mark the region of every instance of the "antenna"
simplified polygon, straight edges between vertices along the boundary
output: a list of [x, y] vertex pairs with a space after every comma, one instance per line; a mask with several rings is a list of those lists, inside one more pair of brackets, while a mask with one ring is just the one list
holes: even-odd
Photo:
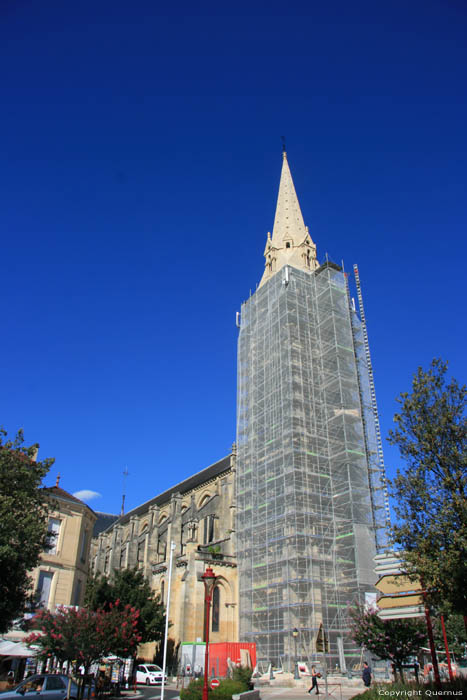
[[127, 468], [126, 466], [123, 472], [123, 482], [122, 497], [121, 514], [119, 515], [123, 516], [124, 515], [125, 501], [125, 495], [126, 477], [127, 479], [129, 473]]

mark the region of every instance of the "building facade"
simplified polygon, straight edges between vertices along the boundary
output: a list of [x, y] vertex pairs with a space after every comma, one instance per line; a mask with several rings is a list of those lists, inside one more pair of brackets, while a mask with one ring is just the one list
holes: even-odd
[[304, 223], [285, 152], [284, 157], [273, 234], [268, 234], [265, 252], [265, 270], [258, 289], [241, 307], [238, 347], [237, 456], [236, 486], [237, 522], [236, 532], [239, 573], [240, 640], [257, 642], [258, 659], [293, 668], [296, 645], [298, 657], [311, 663], [316, 657], [319, 628], [329, 641], [329, 661], [344, 670], [352, 657], [358, 654], [348, 634], [346, 605], [374, 588], [373, 556], [384, 541], [386, 514], [385, 481], [365, 326], [356, 314], [344, 271], [335, 263], [318, 264], [315, 245]]
[[[235, 536], [235, 500], [234, 496], [236, 455], [234, 448], [231, 454], [119, 518], [93, 540], [92, 559], [92, 571], [112, 577], [114, 572], [128, 567], [141, 569], [154, 590], [166, 605], [167, 600], [170, 545], [174, 543], [170, 614], [171, 625], [169, 635], [175, 647], [181, 642], [204, 641], [204, 587], [201, 577], [208, 565], [212, 567], [217, 577], [211, 617], [210, 639], [214, 642], [238, 640], [238, 591]], [[154, 645], [144, 645], [139, 651], [141, 657], [151, 661], [155, 651]]]
[[58, 481], [56, 486], [44, 489], [50, 504], [48, 525], [49, 539], [49, 548], [41, 554], [40, 564], [31, 573], [32, 585], [38, 606], [54, 611], [57, 606], [82, 605], [89, 568], [91, 542], [96, 515], [87, 505], [58, 486]]

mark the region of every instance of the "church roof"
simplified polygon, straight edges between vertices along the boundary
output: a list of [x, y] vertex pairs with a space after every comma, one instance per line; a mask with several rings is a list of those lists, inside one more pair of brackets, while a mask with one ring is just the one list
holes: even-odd
[[130, 520], [132, 516], [138, 516], [146, 512], [151, 506], [156, 505], [160, 506], [168, 502], [173, 494], [179, 493], [182, 494], [186, 493], [214, 478], [223, 472], [228, 471], [231, 466], [231, 453], [225, 457], [204, 469], [149, 500], [120, 517], [110, 522], [106, 529], [110, 527], [118, 521], [118, 524], [124, 524]]
[[95, 537], [107, 529], [118, 519], [119, 515], [97, 512], [96, 511], [97, 519], [94, 525], [93, 532], [93, 537]]

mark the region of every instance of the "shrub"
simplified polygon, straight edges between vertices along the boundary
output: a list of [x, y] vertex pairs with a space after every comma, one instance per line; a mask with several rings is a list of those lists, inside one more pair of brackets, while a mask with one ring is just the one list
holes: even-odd
[[221, 681], [219, 686], [213, 691], [212, 695], [209, 696], [210, 700], [225, 700], [232, 697], [233, 694], [238, 694], [246, 691], [249, 688], [243, 682], [229, 679], [226, 679]]
[[238, 681], [239, 682], [244, 683], [246, 691], [248, 689], [253, 671], [250, 667], [239, 666], [234, 669], [232, 677], [234, 681]]
[[[248, 689], [248, 685], [241, 681], [228, 679], [220, 680], [220, 685], [214, 690], [209, 685], [208, 689], [209, 695], [209, 700], [229, 700], [233, 694], [236, 694], [244, 692]], [[181, 690], [180, 695], [181, 700], [201, 700], [204, 682], [204, 679], [198, 679], [190, 682], [189, 686], [185, 689]]]

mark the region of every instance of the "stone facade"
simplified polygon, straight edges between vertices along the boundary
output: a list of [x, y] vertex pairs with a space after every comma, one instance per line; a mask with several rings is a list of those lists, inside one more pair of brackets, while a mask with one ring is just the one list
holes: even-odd
[[32, 587], [41, 606], [53, 610], [60, 605], [82, 605], [89, 568], [91, 540], [94, 526], [97, 516], [87, 505], [62, 489], [58, 485], [45, 490], [50, 501], [49, 520], [49, 532], [54, 533], [49, 536], [50, 549], [42, 553], [40, 565], [31, 572]]
[[[167, 600], [170, 542], [174, 543], [170, 612], [171, 625], [169, 635], [174, 643], [202, 641], [204, 637], [204, 588], [201, 577], [207, 566], [211, 566], [218, 577], [216, 594], [211, 623], [210, 639], [214, 642], [238, 640], [238, 587], [235, 551], [235, 508], [234, 504], [235, 448], [231, 454], [119, 518], [109, 527], [92, 540], [92, 571], [110, 576], [116, 571], [125, 568], [139, 568], [166, 605]], [[139, 650], [141, 656], [152, 658], [154, 649]]]
[[297, 269], [312, 272], [318, 268], [319, 264], [317, 260], [316, 247], [310, 235], [309, 230], [305, 225], [289, 167], [285, 150], [283, 156], [283, 163], [272, 237], [268, 232], [266, 246], [264, 251], [265, 263], [265, 269], [259, 287], [269, 280], [280, 270], [286, 266], [291, 266]]

